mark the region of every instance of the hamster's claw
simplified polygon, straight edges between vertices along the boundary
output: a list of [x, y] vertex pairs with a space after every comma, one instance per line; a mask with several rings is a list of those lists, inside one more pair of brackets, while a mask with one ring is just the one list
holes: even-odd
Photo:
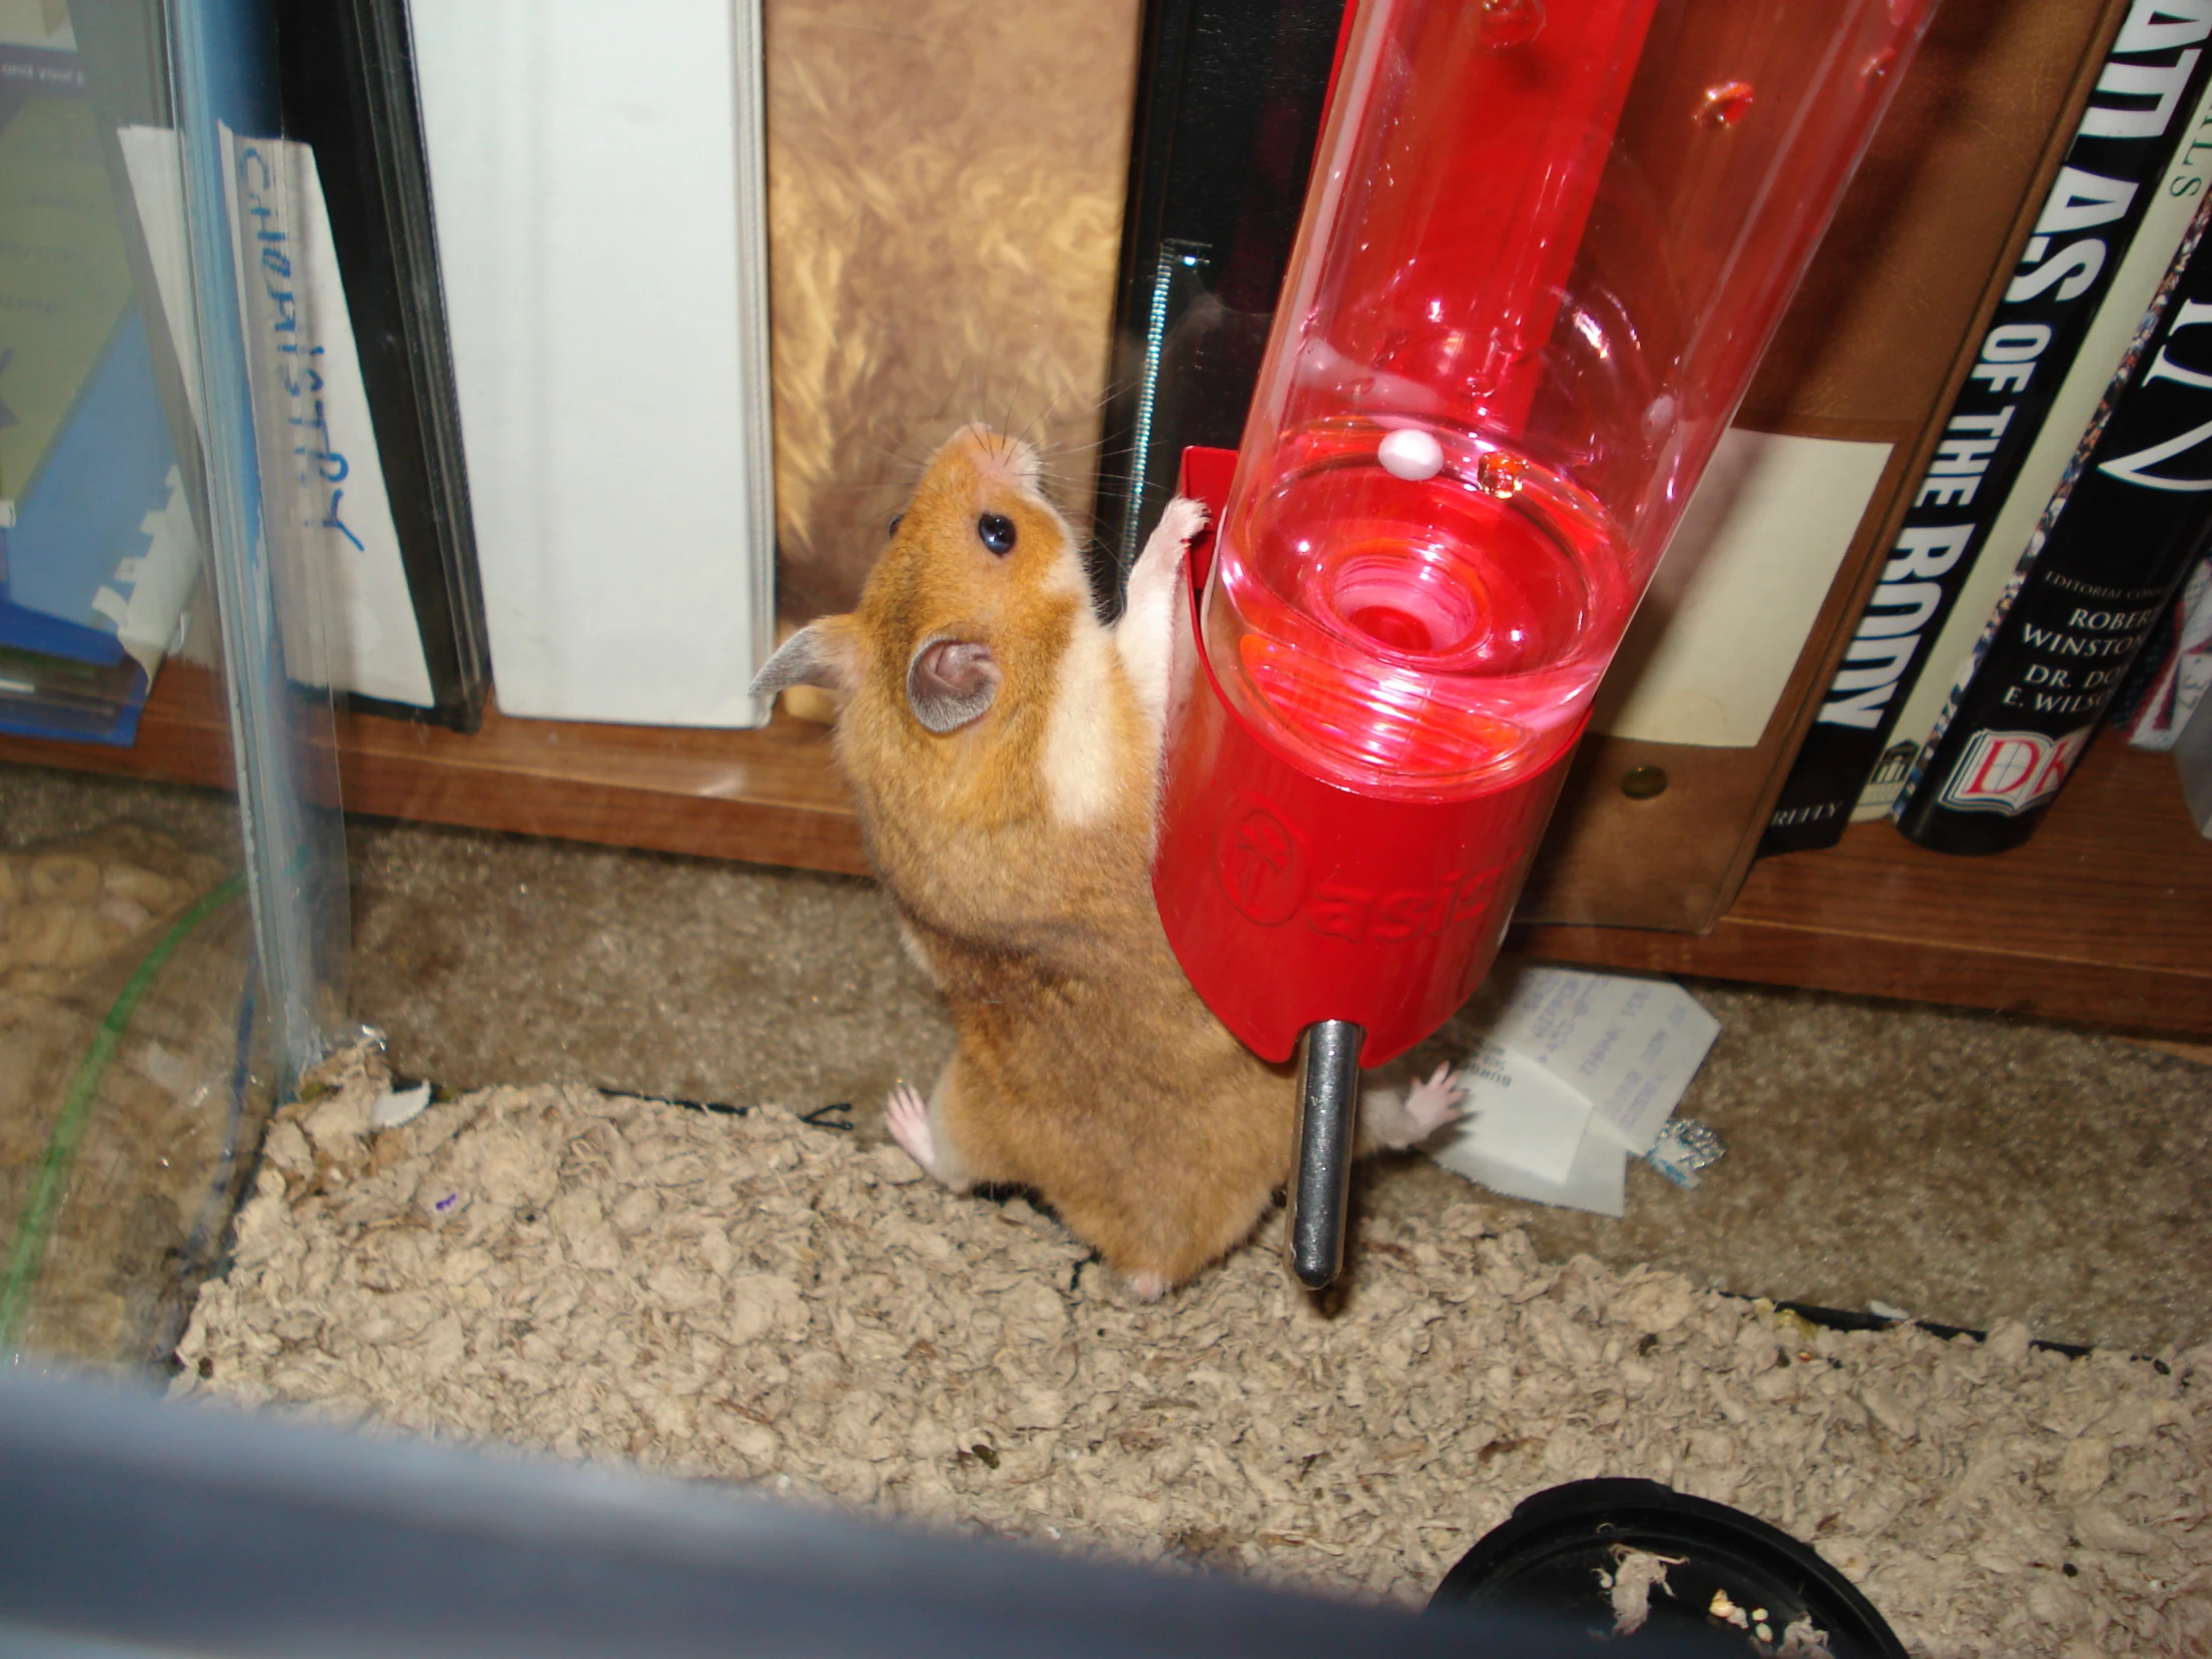
[[1158, 531], [1182, 547], [1205, 529], [1209, 520], [1209, 510], [1203, 502], [1191, 497], [1176, 496], [1163, 511]]

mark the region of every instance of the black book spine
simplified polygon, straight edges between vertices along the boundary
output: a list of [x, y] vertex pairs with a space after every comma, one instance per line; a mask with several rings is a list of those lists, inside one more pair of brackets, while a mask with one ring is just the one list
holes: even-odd
[[1912, 496], [1883, 571], [1784, 785], [1760, 847], [1761, 855], [1835, 844], [1883, 756], [1905, 696], [1924, 667], [2121, 264], [2212, 72], [2205, 46], [2212, 20], [2169, 18], [2153, 6], [2136, 4], [2114, 41], [2005, 295], [1997, 306]]
[[2212, 206], [2199, 213], [2068, 478], [2062, 482], [1991, 624], [1975, 672], [1955, 699], [1901, 804], [1899, 825], [1920, 845], [1954, 853], [1990, 853], [2015, 847], [2030, 837], [2212, 531], [2212, 244], [2204, 237]]
[[1346, 0], [1148, 0], [1125, 218], [1115, 332], [1115, 381], [1105, 409], [1093, 579], [1103, 614], [1118, 614], [1123, 575], [1174, 492], [1182, 450], [1189, 445], [1238, 446], [1303, 205], [1344, 17]]
[[276, 15], [285, 130], [315, 150], [394, 526], [435, 700], [427, 711], [355, 695], [353, 707], [473, 732], [480, 723], [490, 684], [489, 650], [432, 215], [427, 163], [417, 107], [405, 0], [277, 0]]

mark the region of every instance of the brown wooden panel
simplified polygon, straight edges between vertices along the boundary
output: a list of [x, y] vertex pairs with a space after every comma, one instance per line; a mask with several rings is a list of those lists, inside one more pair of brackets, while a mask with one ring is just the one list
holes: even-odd
[[[1705, 929], [1729, 906], [1879, 569], [1953, 394], [2012, 264], [2003, 254], [2025, 240], [2097, 68], [2096, 45], [2110, 38], [2126, 9], [2122, 0], [1946, 0], [1769, 350], [1737, 421], [1755, 430], [1891, 441], [1897, 445], [1758, 747], [1738, 750], [1640, 742], [1593, 733], [1584, 746], [1524, 900], [1523, 911], [1552, 922]], [[1617, 783], [1631, 768], [1657, 766], [1669, 776], [1666, 794], [1640, 803], [1621, 798]]]
[[[1731, 748], [1645, 741], [1590, 730], [1583, 739], [1521, 903], [1521, 913], [1548, 922], [1706, 931], [1727, 908], [1746, 872], [1787, 771], [1783, 758], [1795, 753], [1818, 691], [1832, 675], [1829, 646], [1849, 628], [1865, 600], [1857, 581], [1837, 580], [1827, 595], [1809, 637], [1820, 646], [1802, 651], [1757, 747]], [[1878, 502], [1898, 493], [1921, 462], [1910, 442], [1893, 451], [1875, 495]], [[1862, 524], [1841, 569], [1872, 569], [1875, 539], [1890, 526], [1879, 517]], [[1658, 796], [1632, 800], [1620, 788], [1629, 773], [1649, 768], [1664, 774], [1668, 785]], [[1617, 660], [1614, 672], [1636, 666]]]
[[1999, 1009], [2149, 1030], [2212, 1036], [2212, 847], [2189, 819], [2169, 757], [2131, 751], [2108, 734], [2086, 755], [2077, 775], [2028, 845], [1990, 858], [1964, 858], [1921, 850], [1885, 823], [1854, 826], [1836, 848], [1770, 858], [1755, 865], [1731, 909], [1706, 936], [1695, 937], [1637, 929], [1536, 925], [1515, 930], [1513, 946], [1550, 959], [1804, 986]]
[[162, 672], [143, 712], [136, 744], [128, 749], [96, 744], [57, 743], [0, 734], [0, 762], [11, 762], [225, 789], [236, 789], [228, 721], [219, 680], [207, 671], [174, 663]]
[[2013, 240], [2023, 197], [2033, 218], [2059, 158], [2046, 150], [2054, 130], [2086, 101], [2093, 69], [2127, 9], [2105, 0], [1943, 0], [1816, 260], [1762, 361], [1745, 405], [1750, 424], [1768, 430], [1849, 437], [1853, 425], [1885, 423], [1934, 396], [1953, 358], [1968, 319], [1982, 308], [1995, 260], [1983, 258]]
[[[2168, 757], [2131, 751], [2106, 735], [2026, 847], [1991, 858], [1960, 858], [1917, 849], [1886, 824], [1855, 826], [1837, 848], [1767, 859], [1754, 867], [1731, 911], [1707, 934], [1559, 924], [1516, 927], [1511, 946], [1551, 960], [1793, 985], [1990, 1008], [2188, 1036], [2212, 1037], [2212, 843], [2195, 832]], [[357, 812], [851, 873], [866, 870], [856, 825], [822, 729], [782, 719], [760, 733], [593, 726], [507, 719], [493, 710], [475, 737], [373, 717], [346, 717], [337, 724], [345, 805]], [[0, 759], [223, 787], [231, 782], [226, 718], [212, 678], [174, 666], [165, 672], [133, 750], [0, 738]]]
[[1932, 947], [1915, 940], [1857, 937], [1730, 918], [1704, 938], [1624, 929], [1539, 927], [1511, 935], [1508, 946], [1543, 960], [1594, 968], [1688, 975], [2003, 1011], [2085, 1025], [2212, 1037], [2211, 984], [2201, 977], [2063, 961], [2028, 961], [2000, 950], [1979, 951], [1952, 944]]

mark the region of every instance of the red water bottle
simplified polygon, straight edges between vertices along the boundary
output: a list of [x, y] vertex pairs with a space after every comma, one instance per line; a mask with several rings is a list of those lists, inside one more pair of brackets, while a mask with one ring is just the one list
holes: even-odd
[[1389, 1060], [1437, 1028], [1486, 973], [1603, 670], [1925, 27], [1930, 0], [1356, 0], [1301, 226], [1240, 451], [1188, 454], [1185, 487], [1214, 507], [1212, 546], [1197, 550], [1178, 642], [1155, 889], [1169, 938], [1195, 987], [1233, 1032], [1266, 1058], [1301, 1056], [1303, 1116], [1291, 1238], [1299, 1276], [1320, 1285], [1337, 1273], [1358, 1068]]

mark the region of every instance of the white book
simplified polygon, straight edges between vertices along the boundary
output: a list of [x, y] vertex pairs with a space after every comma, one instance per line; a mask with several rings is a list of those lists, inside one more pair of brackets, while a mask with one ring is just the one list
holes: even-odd
[[1630, 740], [1751, 749], [1760, 743], [1891, 456], [1891, 443], [1767, 433], [1732, 426], [1715, 450], [1594, 701], [1591, 729]]
[[2173, 751], [2188, 809], [2205, 836], [2212, 839], [2212, 696], [2199, 702], [2193, 715], [2177, 737]]
[[2171, 750], [2212, 686], [2212, 553], [2207, 553], [2192, 569], [2176, 602], [2177, 636], [2174, 648], [2158, 672], [2128, 730], [2131, 747], [2157, 752]]
[[419, 96], [497, 698], [507, 714], [656, 725], [756, 726], [769, 711], [747, 691], [772, 642], [774, 557], [759, 0], [418, 0], [410, 8]]

